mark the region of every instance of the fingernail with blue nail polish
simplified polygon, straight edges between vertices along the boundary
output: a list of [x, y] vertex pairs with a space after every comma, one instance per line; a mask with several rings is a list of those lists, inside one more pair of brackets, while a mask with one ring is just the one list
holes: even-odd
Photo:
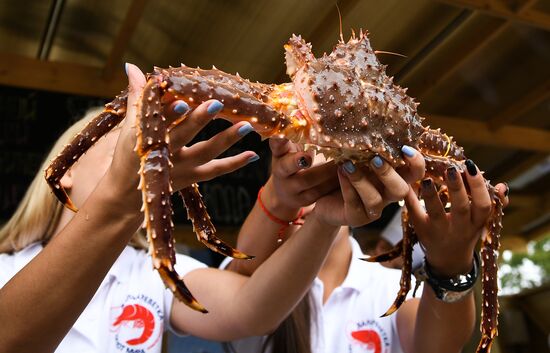
[[405, 156], [409, 157], [413, 157], [415, 155], [416, 151], [416, 150], [411, 147], [407, 145], [404, 145], [401, 150], [405, 155]]
[[221, 111], [222, 110], [224, 105], [219, 101], [215, 100], [208, 106], [207, 110], [208, 114], [210, 114], [212, 115], [217, 113]]
[[251, 163], [256, 161], [259, 160], [260, 157], [256, 154], [253, 156], [252, 156], [248, 159], [248, 163]]
[[343, 167], [348, 174], [353, 174], [356, 170], [356, 168], [351, 161], [346, 161], [345, 163], [344, 161]]
[[125, 70], [127, 76], [128, 74], [128, 67], [129, 65], [126, 61], [125, 66]]
[[477, 173], [477, 169], [475, 164], [472, 160], [468, 159], [467, 159], [465, 163], [466, 167], [466, 168], [468, 172], [471, 176], [475, 176]]
[[238, 129], [238, 135], [242, 137], [253, 131], [254, 129], [251, 125], [250, 123], [246, 123]]
[[378, 168], [382, 167], [383, 163], [383, 161], [379, 156], [375, 156], [372, 160], [372, 164], [377, 168]]
[[179, 101], [174, 107], [174, 112], [176, 112], [178, 114], [182, 114], [186, 113], [189, 109], [189, 107], [187, 103], [183, 101]]

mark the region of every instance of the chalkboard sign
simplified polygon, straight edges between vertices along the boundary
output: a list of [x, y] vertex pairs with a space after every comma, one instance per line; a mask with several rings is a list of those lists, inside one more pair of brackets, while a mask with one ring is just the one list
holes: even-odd
[[[60, 134], [74, 122], [82, 117], [86, 110], [105, 103], [105, 99], [0, 86], [0, 219], [5, 220], [11, 216], [53, 144]], [[215, 225], [237, 225], [241, 224], [253, 205], [259, 188], [267, 179], [269, 160], [269, 147], [255, 134], [250, 134], [224, 154], [233, 155], [245, 150], [253, 150], [260, 155], [260, 160], [249, 165], [231, 174], [201, 184], [201, 190]], [[195, 141], [206, 139], [230, 125], [227, 121], [214, 120], [196, 137]], [[174, 199], [175, 216], [174, 221], [179, 224], [187, 220], [180, 200]]]

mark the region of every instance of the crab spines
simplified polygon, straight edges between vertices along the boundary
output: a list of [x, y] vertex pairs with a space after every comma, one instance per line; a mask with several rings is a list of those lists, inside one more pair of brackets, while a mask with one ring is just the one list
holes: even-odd
[[308, 64], [314, 62], [316, 59], [311, 50], [311, 44], [304, 41], [301, 36], [293, 35], [289, 40], [284, 46], [285, 52], [285, 57], [287, 69], [287, 73], [291, 79], [293, 79], [297, 71]]
[[401, 256], [403, 247], [403, 240], [401, 240], [390, 250], [388, 252], [362, 259], [363, 260], [369, 262], [383, 262], [390, 261], [397, 258], [397, 257]]
[[402, 251], [401, 255], [403, 260], [402, 270], [400, 282], [400, 288], [396, 297], [391, 306], [381, 317], [385, 317], [395, 312], [404, 302], [411, 288], [412, 258], [413, 247], [417, 241], [417, 237], [412, 226], [409, 224], [409, 216], [407, 210], [403, 208], [402, 215], [403, 234], [402, 245]]
[[499, 312], [498, 297], [498, 278], [497, 274], [498, 264], [498, 256], [500, 244], [499, 236], [502, 228], [503, 205], [493, 186], [489, 185], [489, 189], [492, 202], [492, 208], [491, 215], [486, 224], [485, 229], [485, 233], [482, 237], [481, 246], [481, 253], [482, 273], [481, 277], [482, 283], [482, 299], [481, 312], [482, 318], [480, 328], [482, 335], [481, 341], [477, 349], [477, 353], [489, 352], [494, 339], [498, 334], [498, 316]]
[[161, 277], [167, 288], [171, 290], [175, 297], [182, 302], [192, 309], [204, 313], [208, 313], [208, 310], [196, 300], [185, 284], [182, 278], [178, 275], [176, 271], [163, 266], [160, 266], [157, 270]]
[[225, 256], [227, 256], [238, 259], [252, 259], [255, 257], [242, 253], [242, 252], [231, 247], [216, 236], [216, 229], [212, 223], [205, 206], [198, 188], [198, 184], [194, 184], [181, 190], [180, 194], [187, 210], [188, 217], [192, 222], [195, 234], [197, 235], [198, 240], [210, 249]]
[[65, 174], [89, 148], [121, 122], [124, 118], [126, 110], [127, 95], [127, 91], [123, 91], [120, 95], [115, 98], [112, 102], [107, 104], [102, 112], [90, 121], [81, 132], [74, 136], [70, 143], [66, 145], [58, 155], [45, 170], [45, 178], [51, 189], [55, 197], [73, 212], [77, 212], [78, 208], [74, 205], [60, 181]]

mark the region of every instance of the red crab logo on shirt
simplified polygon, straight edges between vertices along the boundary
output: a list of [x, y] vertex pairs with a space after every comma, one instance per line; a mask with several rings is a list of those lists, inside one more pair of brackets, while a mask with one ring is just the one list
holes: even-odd
[[125, 322], [132, 322], [134, 328], [143, 328], [140, 336], [130, 339], [125, 342], [129, 345], [136, 345], [144, 343], [152, 336], [155, 326], [155, 319], [152, 313], [148, 309], [141, 305], [137, 304], [133, 304], [124, 306], [121, 314], [118, 316], [113, 324], [114, 327], [118, 326]]
[[374, 330], [367, 329], [365, 330], [359, 330], [351, 332], [351, 336], [355, 339], [366, 345], [366, 348], [374, 353], [382, 353], [382, 343], [379, 333]]

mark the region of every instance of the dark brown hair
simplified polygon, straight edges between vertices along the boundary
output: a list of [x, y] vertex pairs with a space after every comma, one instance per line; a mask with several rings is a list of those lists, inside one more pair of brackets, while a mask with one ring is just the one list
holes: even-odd
[[[268, 335], [262, 346], [261, 353], [266, 353], [268, 348], [271, 347], [271, 353], [312, 353], [311, 348], [311, 337], [312, 313], [313, 309], [312, 305], [310, 292], [308, 292], [291, 313], [281, 324], [275, 331]], [[229, 341], [223, 344], [224, 351], [227, 353], [242, 353], [236, 351]]]

